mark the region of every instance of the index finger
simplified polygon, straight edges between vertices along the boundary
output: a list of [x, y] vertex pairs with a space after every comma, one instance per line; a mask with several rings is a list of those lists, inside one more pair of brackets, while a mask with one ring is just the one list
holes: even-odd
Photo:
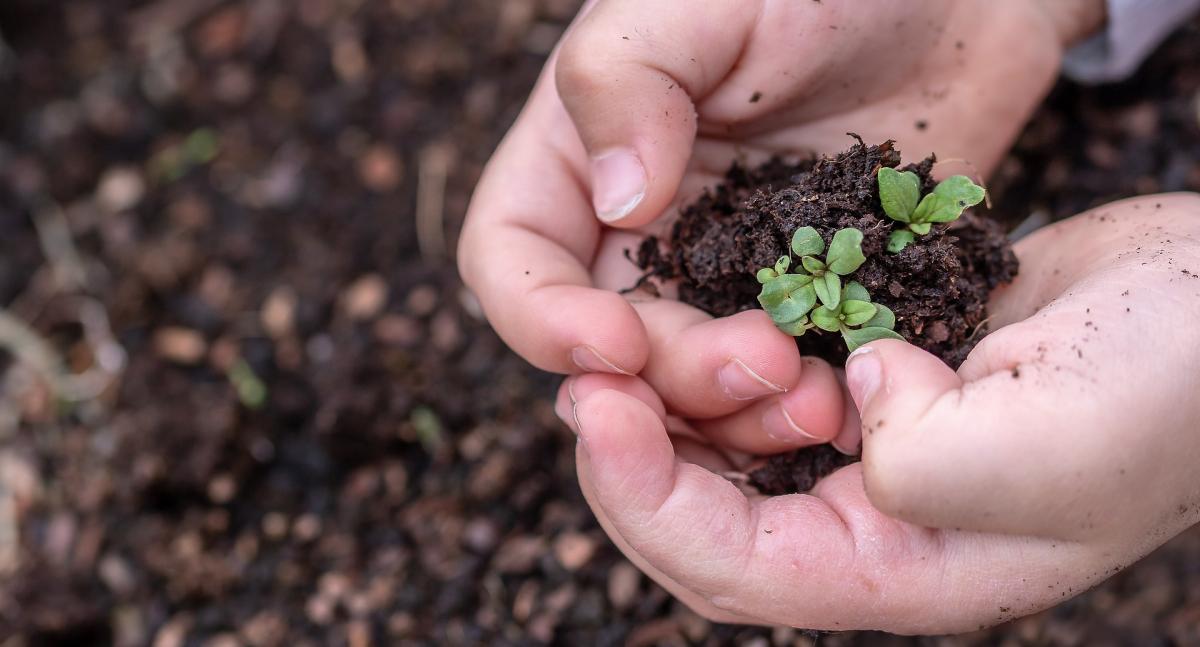
[[594, 216], [585, 180], [586, 155], [567, 114], [552, 86], [554, 60], [546, 68], [521, 116], [490, 161], [472, 199], [460, 239], [458, 261], [465, 283], [474, 291], [496, 332], [514, 351], [539, 368], [559, 373], [580, 372], [636, 373], [642, 369], [648, 353], [647, 335], [634, 308], [618, 293], [594, 288], [589, 270], [603, 231]]

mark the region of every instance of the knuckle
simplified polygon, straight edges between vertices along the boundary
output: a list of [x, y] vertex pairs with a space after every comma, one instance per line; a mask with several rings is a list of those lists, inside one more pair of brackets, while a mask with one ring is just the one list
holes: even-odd
[[563, 43], [556, 62], [555, 75], [556, 86], [562, 99], [567, 102], [576, 97], [592, 96], [599, 92], [605, 84], [605, 71], [608, 67], [597, 53], [599, 49], [588, 42], [589, 38], [580, 32], [567, 38]]
[[915, 506], [920, 505], [920, 499], [914, 484], [919, 478], [921, 466], [906, 457], [909, 452], [890, 447], [887, 441], [873, 443], [863, 462], [863, 487], [872, 506], [889, 517], [905, 519], [913, 515]]

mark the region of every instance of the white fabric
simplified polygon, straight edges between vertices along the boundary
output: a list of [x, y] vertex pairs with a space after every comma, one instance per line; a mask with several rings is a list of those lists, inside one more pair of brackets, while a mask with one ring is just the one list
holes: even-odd
[[1064, 59], [1063, 70], [1066, 75], [1078, 81], [1089, 83], [1099, 83], [1122, 80], [1133, 74], [1142, 62], [1172, 31], [1200, 9], [1200, 0], [1108, 0], [1108, 24], [1105, 32], [1094, 37], [1070, 50]]

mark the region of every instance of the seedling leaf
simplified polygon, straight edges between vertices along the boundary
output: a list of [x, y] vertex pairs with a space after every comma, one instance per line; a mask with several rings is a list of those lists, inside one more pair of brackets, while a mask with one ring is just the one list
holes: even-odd
[[875, 303], [877, 310], [874, 316], [863, 324], [864, 327], [881, 327], [894, 331], [896, 320], [894, 312], [886, 306]]
[[820, 306], [813, 310], [810, 316], [813, 324], [820, 329], [830, 332], [837, 332], [841, 327], [842, 323], [837, 310], [824, 306]]
[[966, 208], [979, 204], [985, 198], [985, 191], [965, 176], [956, 175], [938, 184], [934, 191], [923, 198], [912, 215], [911, 222], [916, 223], [941, 223], [956, 220]]
[[843, 288], [842, 295], [842, 299], [848, 301], [852, 300], [870, 302], [870, 297], [869, 293], [861, 283], [855, 281], [851, 281]]
[[841, 298], [841, 284], [840, 277], [836, 274], [832, 272], [826, 272], [824, 275], [814, 280], [814, 286], [816, 290], [816, 295], [820, 299], [821, 303], [830, 308], [837, 308]]
[[866, 260], [861, 249], [863, 238], [862, 232], [853, 228], [845, 228], [836, 232], [830, 244], [828, 253], [826, 257], [828, 268], [839, 275], [848, 275], [858, 269]]
[[799, 320], [810, 311], [816, 303], [816, 293], [813, 287], [813, 277], [799, 274], [784, 274], [764, 284], [758, 298], [759, 302], [776, 323], [787, 323]]
[[892, 219], [901, 222], [908, 223], [919, 202], [920, 196], [920, 181], [917, 175], [911, 172], [901, 172], [889, 167], [884, 167], [879, 170], [878, 177], [880, 199], [885, 212]]
[[854, 300], [842, 301], [840, 307], [845, 325], [850, 326], [858, 326], [872, 319], [877, 314], [877, 307], [869, 302]]
[[793, 235], [791, 244], [793, 252], [798, 256], [804, 257], [809, 256], [815, 257], [823, 252], [825, 248], [825, 244], [819, 233], [812, 227], [806, 227], [798, 228]]
[[812, 256], [805, 256], [801, 259], [801, 263], [805, 270], [814, 274], [820, 274], [825, 272], [826, 268], [826, 264], [820, 260]]
[[907, 229], [893, 231], [890, 235], [887, 244], [887, 251], [891, 253], [899, 253], [910, 244], [915, 241], [915, 234], [911, 231]]
[[986, 190], [977, 185], [968, 177], [961, 175], [955, 175], [943, 181], [936, 186], [933, 193], [952, 204], [957, 209], [958, 213], [947, 220], [932, 220], [932, 222], [946, 222], [956, 219], [965, 209], [981, 203], [986, 197]]
[[882, 339], [896, 339], [904, 341], [904, 338], [892, 330], [882, 327], [865, 327], [858, 329], [847, 329], [842, 331], [843, 337], [846, 343], [847, 347], [851, 352], [868, 343]]
[[914, 223], [909, 225], [912, 232], [919, 235], [926, 235], [930, 232], [931, 228], [931, 223]]
[[794, 322], [782, 324], [777, 324], [781, 331], [789, 335], [796, 337], [803, 336], [805, 332], [813, 327], [808, 317], [806, 316]]

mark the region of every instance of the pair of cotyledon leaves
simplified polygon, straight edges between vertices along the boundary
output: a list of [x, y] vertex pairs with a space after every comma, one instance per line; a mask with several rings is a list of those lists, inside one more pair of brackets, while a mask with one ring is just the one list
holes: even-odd
[[933, 224], [953, 221], [960, 217], [965, 209], [978, 204], [984, 200], [986, 192], [967, 177], [960, 175], [953, 176], [939, 183], [932, 192], [922, 198], [920, 194], [920, 179], [915, 173], [897, 171], [893, 168], [883, 167], [878, 172], [879, 195], [885, 213], [894, 220], [907, 224], [908, 228], [895, 231], [890, 235], [887, 247], [889, 252], [898, 253], [915, 240], [915, 235], [928, 235]]

